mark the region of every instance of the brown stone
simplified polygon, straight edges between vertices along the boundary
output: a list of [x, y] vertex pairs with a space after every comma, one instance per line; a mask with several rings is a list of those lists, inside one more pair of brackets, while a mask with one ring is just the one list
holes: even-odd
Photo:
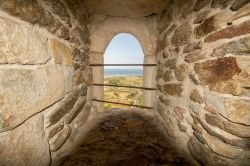
[[159, 98], [160, 102], [164, 103], [166, 105], [170, 105], [171, 103], [170, 99], [169, 101], [165, 96], [160, 96]]
[[163, 90], [166, 95], [178, 96], [179, 98], [181, 95], [183, 90], [182, 86], [184, 85], [181, 84], [166, 84], [163, 86]]
[[220, 155], [228, 158], [232, 158], [232, 159], [237, 157], [241, 155], [243, 151], [243, 150], [227, 144], [222, 141], [218, 140], [217, 138], [212, 136], [206, 132], [203, 133], [203, 138], [205, 139], [207, 144], [211, 149], [214, 152]]
[[228, 24], [232, 24], [233, 21], [238, 19], [242, 17], [250, 15], [250, 2], [249, 4], [245, 6], [239, 10], [228, 20]]
[[192, 118], [197, 118], [197, 119], [202, 126], [209, 134], [218, 138], [222, 141], [228, 144], [239, 147], [242, 149], [249, 150], [250, 148], [250, 139], [248, 138], [241, 138], [234, 136], [232, 136], [228, 137], [228, 133], [226, 136], [225, 134], [226, 132], [220, 129], [212, 127], [204, 122], [199, 118], [197, 116]]
[[172, 60], [167, 60], [165, 64], [166, 67], [170, 69], [175, 69], [176, 67], [177, 60], [175, 59], [170, 59]]
[[170, 26], [172, 21], [173, 21], [173, 17], [172, 14], [173, 16], [172, 8], [168, 9], [166, 9], [161, 15], [158, 26], [158, 30], [160, 34], [164, 31]]
[[199, 103], [200, 104], [204, 103], [204, 99], [201, 95], [199, 91], [196, 89], [192, 90], [192, 91], [190, 95], [190, 99], [194, 101], [195, 102]]
[[183, 108], [178, 106], [176, 106], [174, 110], [175, 113], [181, 121], [182, 120], [184, 119], [184, 115], [186, 112], [187, 111]]
[[177, 46], [181, 46], [185, 44], [189, 44], [191, 40], [192, 30], [191, 26], [186, 22], [187, 23], [184, 23], [176, 29], [174, 34], [171, 40], [171, 42], [174, 46], [179, 47]]
[[55, 39], [51, 39], [50, 41], [53, 53], [54, 60], [56, 64], [63, 64], [69, 66], [73, 65], [72, 64], [72, 60], [73, 60], [71, 49], [63, 43]]
[[238, 66], [236, 62], [236, 58], [230, 57], [226, 57], [224, 58], [219, 58], [216, 60], [211, 60], [204, 62], [200, 63], [196, 63], [194, 67], [195, 71], [199, 76], [199, 80], [200, 80], [202, 84], [204, 84], [208, 85], [210, 89], [221, 93], [228, 93], [237, 95], [240, 93], [237, 88], [233, 87], [234, 83], [229, 81], [232, 80], [232, 77], [241, 73], [241, 69]]
[[73, 107], [78, 98], [78, 93], [80, 93], [76, 90], [69, 95], [69, 96], [64, 99], [62, 103], [60, 103], [59, 107], [52, 112], [47, 118], [48, 118], [46, 123], [46, 127], [48, 127], [56, 123], [70, 111]]
[[67, 9], [65, 5], [60, 1], [56, 1], [45, 0], [41, 1], [37, 1], [41, 3], [38, 4], [41, 5], [45, 10], [47, 9], [51, 9], [51, 13], [55, 14], [56, 16], [60, 18], [60, 20], [66, 24], [67, 24], [68, 28], [69, 27], [73, 26], [71, 24], [71, 19]]
[[50, 139], [63, 129], [64, 125], [64, 123], [62, 122], [59, 123], [50, 128], [48, 132], [47, 137]]
[[166, 82], [171, 81], [173, 78], [173, 74], [172, 70], [166, 70], [163, 75], [163, 80]]
[[73, 108], [65, 118], [65, 123], [68, 124], [72, 122], [80, 112], [82, 110], [86, 103], [86, 97], [79, 97], [77, 102], [75, 104]]
[[205, 110], [210, 113], [215, 114], [218, 112], [212, 107], [206, 104], [204, 108], [204, 110]]
[[18, 1], [12, 0], [8, 0], [10, 1], [1, 1], [0, 4], [0, 8], [4, 11], [12, 15], [32, 24], [38, 23], [37, 24], [42, 27], [47, 27], [48, 31], [56, 35], [61, 38], [65, 39], [69, 39], [69, 31], [67, 27], [66, 27], [57, 19], [50, 13], [46, 12], [42, 7], [40, 7], [36, 0], [22, 0]]
[[70, 40], [69, 40], [70, 42], [76, 44], [74, 45], [80, 46], [84, 44], [88, 44], [90, 43], [89, 36], [90, 38], [90, 33], [87, 26], [81, 25], [83, 26], [79, 27], [78, 26], [72, 29], [71, 28], [70, 35]]
[[248, 0], [236, 0], [233, 4], [230, 9], [234, 11], [235, 11], [243, 7], [247, 4], [250, 3], [250, 1]]
[[184, 81], [185, 77], [186, 78], [188, 74], [188, 66], [186, 64], [182, 64], [178, 66], [174, 71], [176, 77], [178, 81]]
[[200, 50], [202, 47], [203, 44], [200, 40], [199, 42], [191, 43], [185, 46], [183, 50], [183, 53], [188, 53], [193, 52], [197, 50]]
[[197, 137], [191, 136], [189, 140], [187, 146], [188, 144], [188, 148], [192, 156], [202, 164], [200, 165], [211, 165], [215, 166], [218, 165], [222, 166], [226, 166], [230, 165], [231, 161], [227, 158], [221, 156], [213, 152], [207, 145], [202, 143], [195, 138]]
[[185, 56], [185, 61], [189, 63], [193, 63], [203, 59], [205, 59], [206, 56], [205, 56], [203, 52], [199, 51], [195, 51], [197, 52], [190, 53]]
[[196, 38], [200, 38], [205, 36], [212, 32], [216, 31], [227, 26], [227, 22], [226, 21], [230, 16], [231, 14], [228, 12], [220, 12], [205, 20], [202, 24], [195, 28], [195, 32]]
[[234, 54], [238, 55], [241, 54], [245, 54], [249, 52], [250, 52], [250, 37], [246, 37], [242, 38], [232, 41], [228, 43], [226, 43], [214, 49], [212, 55], [210, 56], [217, 57], [221, 57], [227, 54]]
[[6, 132], [0, 133], [0, 165], [3, 166], [48, 166], [51, 161], [49, 145], [47, 140], [44, 134], [44, 120], [42, 114], [37, 114], [30, 118], [21, 125], [14, 129]]
[[18, 68], [14, 68], [8, 69], [1, 68], [0, 73], [0, 96], [4, 97], [4, 102], [0, 106], [1, 113], [0, 120], [0, 132], [5, 131], [13, 128], [19, 125], [25, 121], [32, 116], [38, 113], [47, 108], [56, 102], [62, 99], [64, 95], [64, 76], [62, 68], [59, 66], [50, 65], [42, 67], [37, 67], [33, 69]]
[[220, 30], [211, 34], [204, 39], [205, 42], [212, 42], [222, 39], [227, 39], [242, 35], [244, 35], [250, 33], [250, 21], [246, 21], [242, 23], [237, 25], [233, 25], [226, 28]]
[[71, 133], [71, 129], [70, 126], [66, 125], [65, 125], [63, 130], [59, 133], [52, 139], [48, 142], [50, 143], [50, 148], [51, 152], [53, 152], [57, 151], [64, 145]]
[[187, 131], [187, 126], [185, 126], [179, 119], [177, 122], [178, 128], [179, 126], [180, 131], [185, 132]]
[[227, 113], [226, 119], [227, 118], [231, 121], [237, 123], [250, 126], [250, 101], [248, 100], [234, 100], [229, 99], [225, 100], [225, 106]]
[[213, 0], [212, 3], [211, 7], [214, 8], [219, 8], [223, 9], [227, 7], [228, 5], [232, 4], [234, 0]]
[[194, 133], [193, 131], [194, 135], [201, 143], [206, 144], [207, 143], [206, 140], [205, 140], [200, 132], [194, 131]]
[[207, 122], [208, 123], [213, 126], [217, 127], [239, 137], [250, 137], [250, 126], [246, 126], [231, 122], [226, 119], [221, 117], [222, 116], [217, 115], [205, 114], [205, 118]]
[[196, 4], [194, 8], [195, 11], [198, 11], [207, 5], [210, 1], [211, 0], [197, 0]]
[[164, 37], [160, 37], [157, 41], [156, 53], [157, 52], [158, 53], [165, 49], [165, 48], [168, 44], [167, 45], [168, 41], [166, 38], [166, 35], [162, 36]]
[[202, 12], [197, 14], [195, 18], [193, 23], [195, 24], [199, 24], [203, 22], [203, 21], [207, 19], [210, 12], [210, 10], [206, 10]]

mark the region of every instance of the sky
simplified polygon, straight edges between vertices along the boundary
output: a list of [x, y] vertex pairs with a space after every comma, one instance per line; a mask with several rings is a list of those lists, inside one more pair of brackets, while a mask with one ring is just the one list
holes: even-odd
[[[133, 36], [127, 33], [121, 33], [117, 35], [111, 40], [111, 41], [105, 51], [104, 58], [104, 64], [143, 64], [143, 62], [144, 56], [142, 48], [138, 40]], [[107, 68], [124, 68], [128, 69], [129, 68], [133, 69], [138, 68], [143, 68], [141, 67], [123, 67], [119, 66], [121, 67], [104, 67]]]

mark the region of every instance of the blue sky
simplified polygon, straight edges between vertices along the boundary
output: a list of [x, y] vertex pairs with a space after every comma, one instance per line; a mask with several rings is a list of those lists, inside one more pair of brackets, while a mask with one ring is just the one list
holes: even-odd
[[[144, 55], [143, 52], [142, 48], [138, 40], [133, 36], [127, 33], [120, 33], [113, 38], [106, 49], [104, 56], [104, 63], [107, 64], [143, 64]], [[137, 67], [133, 67], [129, 66], [131, 67], [104, 67], [107, 68], [132, 68], [130, 69], [139, 68]], [[138, 67], [141, 68], [143, 67]]]

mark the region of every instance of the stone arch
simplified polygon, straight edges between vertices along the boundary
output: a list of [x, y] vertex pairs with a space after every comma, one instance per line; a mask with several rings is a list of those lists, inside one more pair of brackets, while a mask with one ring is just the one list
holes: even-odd
[[[95, 15], [92, 19], [90, 35], [91, 40], [90, 51], [90, 63], [99, 64], [104, 63], [104, 58], [103, 56], [107, 47], [115, 36], [121, 33], [128, 33], [135, 37], [141, 45], [144, 55], [144, 63], [156, 63], [155, 48], [156, 39], [154, 31], [149, 31], [152, 30], [154, 25], [146, 21], [146, 19], [142, 18], [111, 17], [108, 17], [99, 15]], [[156, 69], [152, 68], [144, 68], [143, 77], [144, 77], [143, 84], [144, 87], [155, 87], [155, 80], [154, 78], [156, 74]], [[94, 83], [102, 84], [104, 81], [104, 69], [100, 67], [92, 67], [93, 79]], [[153, 98], [154, 92], [150, 92], [145, 90], [143, 92], [143, 102], [145, 106], [153, 107], [154, 103]], [[102, 87], [93, 87], [93, 98], [97, 99], [102, 100], [104, 96], [104, 91]], [[97, 110], [102, 110], [104, 105], [99, 103], [97, 106]]]
[[121, 33], [128, 33], [132, 35], [137, 38], [137, 39], [141, 45], [145, 56], [154, 55], [155, 55], [155, 44], [156, 39], [155, 35], [150, 32], [149, 29], [150, 29], [148, 24], [146, 20], [144, 19], [131, 18], [119, 17], [111, 17], [105, 18], [105, 16], [102, 17], [104, 18], [93, 18], [96, 19], [91, 26], [91, 42], [90, 51], [93, 52], [104, 53], [104, 52], [106, 48], [113, 38], [115, 36]]

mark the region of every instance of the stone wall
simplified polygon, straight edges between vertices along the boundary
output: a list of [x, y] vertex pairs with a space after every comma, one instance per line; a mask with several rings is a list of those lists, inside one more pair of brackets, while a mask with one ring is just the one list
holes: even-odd
[[74, 143], [74, 138], [79, 134], [78, 130], [86, 122], [90, 112], [91, 104], [90, 95], [88, 86], [92, 83], [92, 77], [91, 70], [88, 66], [89, 62], [88, 54], [90, 41], [88, 27], [88, 15], [82, 1], [60, 0], [55, 1], [43, 0], [5, 0], [0, 2], [0, 80], [0, 165], [48, 165], [51, 163], [56, 164], [56, 158], [59, 151], [65, 144]]
[[250, 0], [190, 0], [184, 1], [178, 0], [174, 0], [167, 10], [162, 13], [158, 23], [158, 29], [159, 33], [157, 45], [158, 70], [157, 79], [158, 99], [157, 110], [161, 118], [165, 122], [164, 126], [166, 131], [170, 137], [174, 138], [179, 149], [188, 156], [191, 154], [201, 165], [249, 165], [250, 159], [250, 107], [249, 103], [250, 99], [250, 19]]

